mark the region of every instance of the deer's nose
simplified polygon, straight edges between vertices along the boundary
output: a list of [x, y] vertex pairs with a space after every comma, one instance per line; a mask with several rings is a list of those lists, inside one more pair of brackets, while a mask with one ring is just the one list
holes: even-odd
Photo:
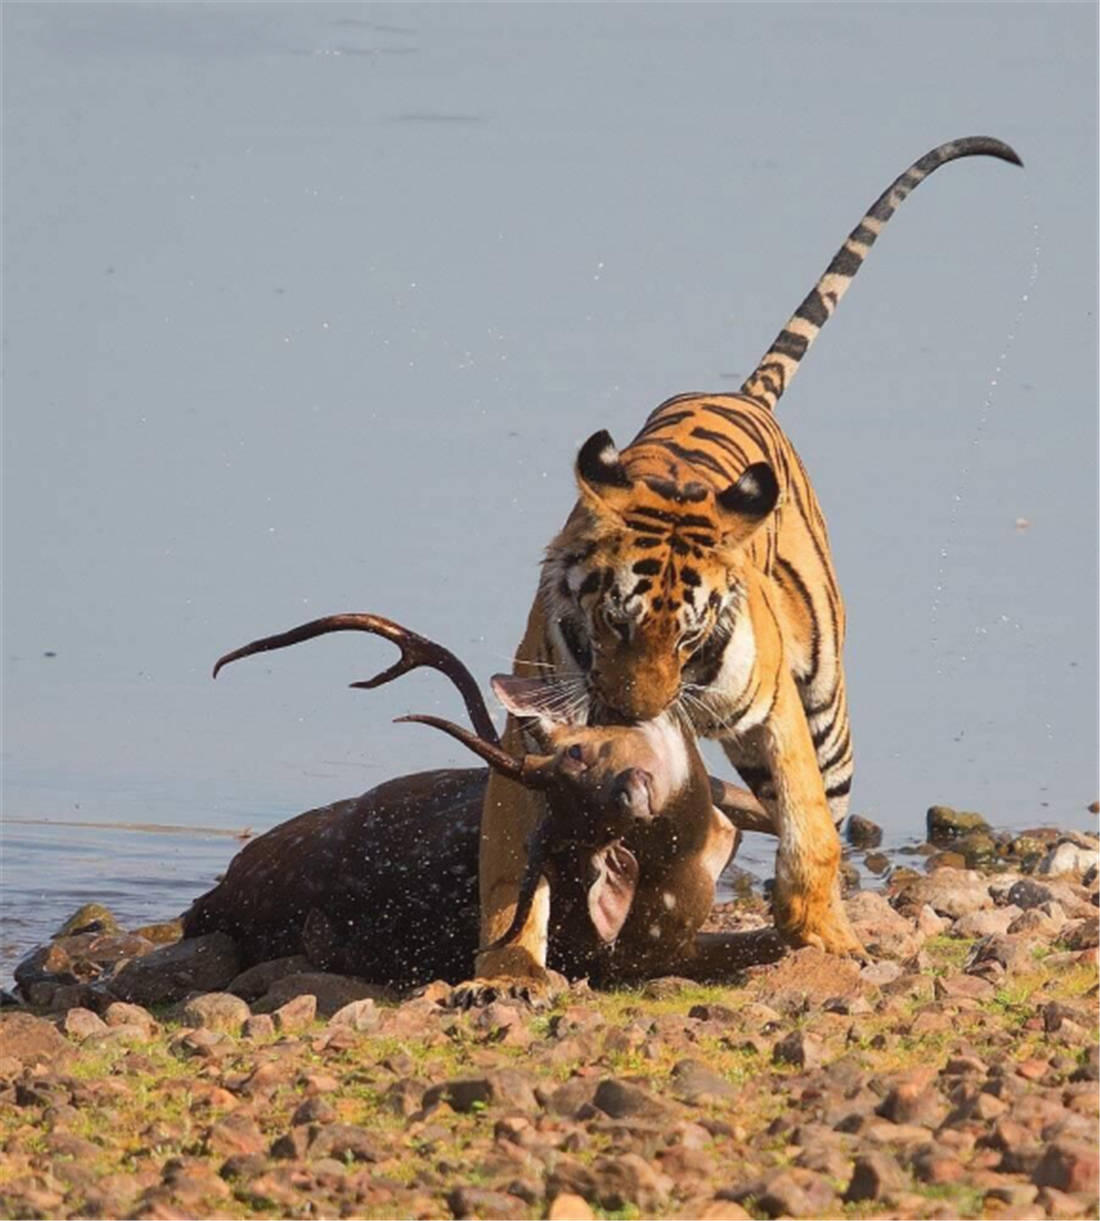
[[633, 767], [625, 770], [617, 776], [612, 793], [612, 800], [622, 812], [634, 817], [646, 819], [653, 817], [651, 797], [652, 789], [652, 775], [642, 768]]

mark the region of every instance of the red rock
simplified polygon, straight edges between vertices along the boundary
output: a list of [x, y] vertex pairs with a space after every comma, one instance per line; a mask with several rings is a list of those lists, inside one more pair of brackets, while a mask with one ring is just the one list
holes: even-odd
[[1038, 1187], [1052, 1187], [1067, 1193], [1087, 1191], [1096, 1194], [1098, 1183], [1098, 1152], [1095, 1145], [1063, 1138], [1051, 1142], [1046, 1148], [1032, 1176], [1032, 1182]]
[[74, 1048], [57, 1030], [52, 1023], [25, 1013], [16, 1012], [0, 1014], [0, 1057], [13, 1059], [24, 1065], [44, 1063], [54, 1066], [73, 1057], [76, 1053]]
[[835, 1193], [824, 1176], [808, 1169], [795, 1167], [773, 1175], [765, 1181], [763, 1188], [756, 1196], [756, 1205], [770, 1217], [810, 1218], [827, 1216], [835, 1209], [836, 1203]]
[[546, 1215], [548, 1221], [592, 1221], [595, 1215], [585, 1200], [581, 1197], [571, 1193], [563, 1192], [558, 1194], [551, 1200]]
[[284, 1033], [299, 1031], [305, 1029], [315, 1021], [317, 1013], [317, 998], [310, 994], [300, 994], [274, 1010], [271, 1015], [277, 1030]]
[[851, 1203], [867, 1200], [878, 1200], [890, 1193], [905, 1188], [905, 1178], [895, 1159], [884, 1153], [873, 1152], [858, 1155], [855, 1160], [852, 1176], [843, 1199]]

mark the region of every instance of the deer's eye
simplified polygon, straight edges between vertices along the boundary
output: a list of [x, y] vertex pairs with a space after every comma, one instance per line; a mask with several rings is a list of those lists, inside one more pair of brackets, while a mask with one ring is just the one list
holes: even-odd
[[582, 747], [578, 744], [574, 744], [568, 748], [566, 753], [569, 758], [576, 761], [583, 761], [583, 752]]

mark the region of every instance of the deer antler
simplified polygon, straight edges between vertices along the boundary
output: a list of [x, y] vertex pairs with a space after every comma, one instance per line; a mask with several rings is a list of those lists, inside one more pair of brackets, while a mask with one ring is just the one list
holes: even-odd
[[396, 644], [402, 654], [398, 661], [370, 679], [352, 683], [351, 687], [372, 689], [393, 681], [401, 675], [422, 666], [438, 670], [451, 680], [461, 694], [478, 737], [484, 743], [500, 748], [500, 741], [477, 683], [463, 663], [446, 648], [386, 618], [368, 613], [346, 613], [327, 616], [301, 625], [286, 632], [256, 640], [220, 657], [212, 672], [215, 679], [222, 667], [231, 662], [256, 653], [282, 648], [329, 633], [341, 631], [359, 631], [381, 636]]

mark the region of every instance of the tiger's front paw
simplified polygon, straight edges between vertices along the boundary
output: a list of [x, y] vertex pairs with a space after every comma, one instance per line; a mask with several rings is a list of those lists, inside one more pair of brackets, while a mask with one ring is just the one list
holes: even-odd
[[824, 901], [815, 902], [800, 894], [781, 894], [777, 892], [774, 899], [774, 911], [777, 930], [789, 944], [796, 947], [810, 946], [841, 956], [852, 957], [862, 962], [869, 962], [869, 956], [852, 927], [838, 897], [833, 896]]
[[477, 977], [459, 984], [452, 989], [447, 1005], [452, 1008], [467, 1009], [481, 1007], [496, 1001], [518, 1001], [534, 1009], [542, 1009], [551, 1005], [559, 994], [568, 990], [568, 980], [556, 972], [544, 970], [539, 978], [532, 975], [516, 977], [501, 976], [493, 977]]

